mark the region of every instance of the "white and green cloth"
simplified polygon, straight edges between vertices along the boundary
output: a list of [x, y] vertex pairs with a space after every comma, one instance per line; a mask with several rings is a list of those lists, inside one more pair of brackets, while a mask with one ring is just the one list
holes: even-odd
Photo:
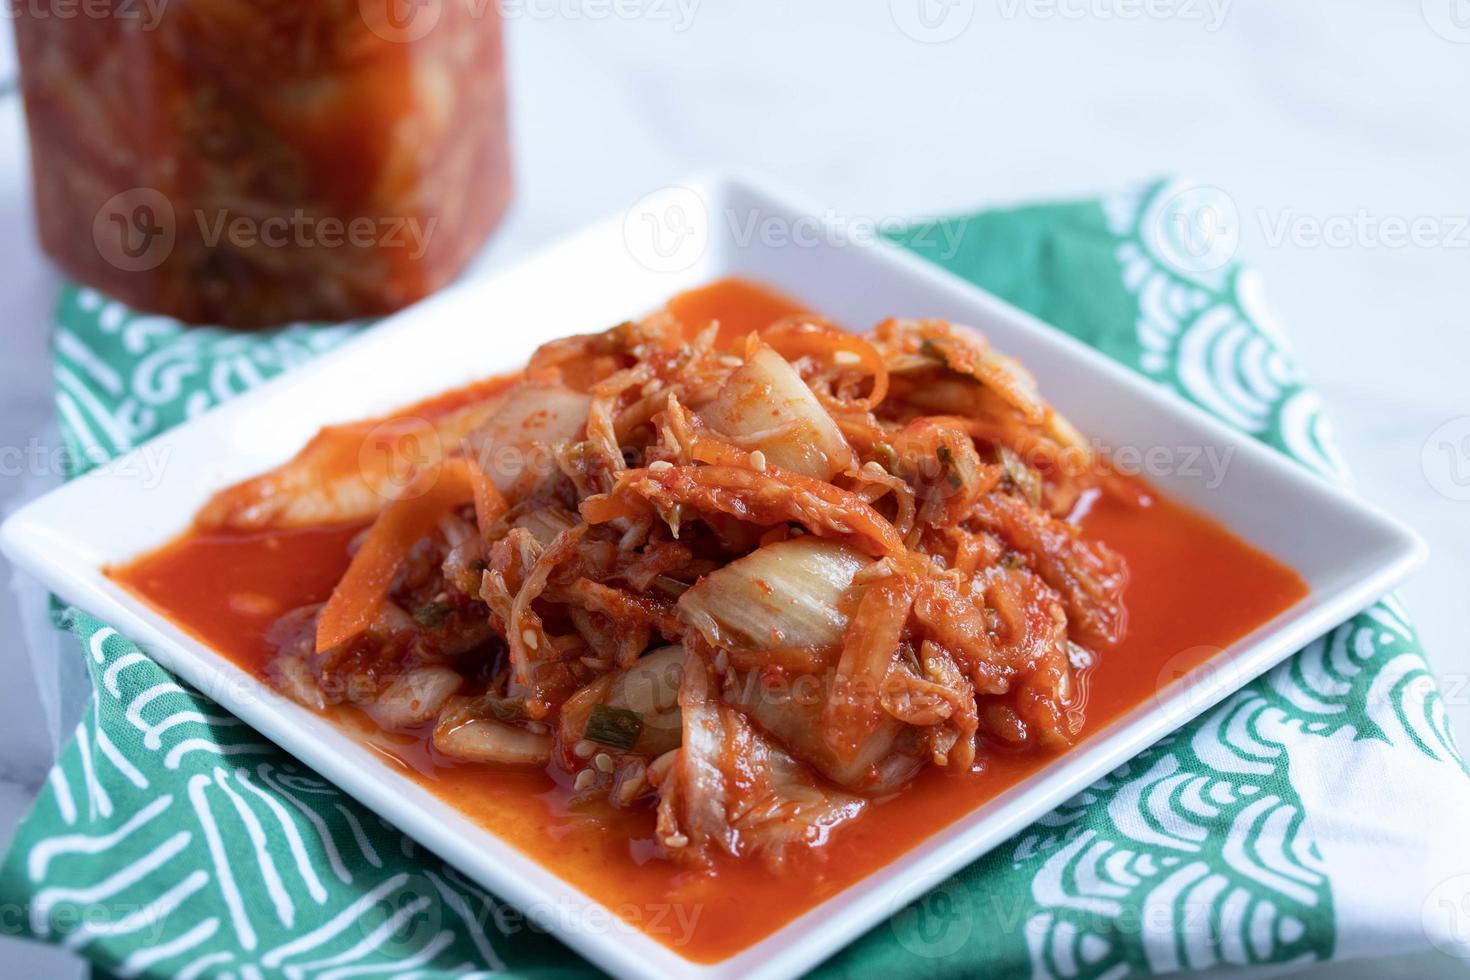
[[[1470, 780], [1449, 733], [1438, 691], [1402, 609], [1390, 598], [1353, 619], [1070, 801], [836, 956], [816, 972], [830, 976], [1116, 977], [1238, 964], [1279, 964], [1454, 946], [1470, 926]], [[503, 970], [522, 977], [588, 975], [596, 971], [526, 918], [478, 888], [155, 664], [128, 639], [76, 609], [57, 616], [77, 637], [96, 690], [84, 718], [15, 839], [0, 875], [0, 903], [26, 911], [3, 928], [73, 949], [115, 976], [344, 978], [365, 975], [435, 978]], [[1163, 183], [1103, 200], [990, 212], [907, 229], [896, 240], [1114, 357], [1152, 380], [1317, 470], [1339, 472], [1319, 406], [1262, 310], [1257, 279], [1233, 263], [1181, 261], [1170, 208], [1207, 190]], [[136, 314], [88, 289], [65, 291], [54, 340], [58, 410], [73, 459], [92, 463], [116, 454], [340, 342], [356, 328], [299, 326], [264, 335], [184, 328], [167, 319]]]

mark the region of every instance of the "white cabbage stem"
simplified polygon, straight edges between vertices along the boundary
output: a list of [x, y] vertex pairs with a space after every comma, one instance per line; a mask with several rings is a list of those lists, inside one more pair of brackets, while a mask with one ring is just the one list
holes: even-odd
[[422, 724], [434, 717], [463, 684], [463, 679], [457, 671], [445, 666], [428, 666], [412, 670], [398, 677], [380, 693], [376, 701], [366, 708], [367, 713], [382, 727], [390, 729], [402, 729]]
[[850, 467], [854, 457], [839, 428], [794, 368], [768, 345], [760, 345], [742, 366], [731, 374], [713, 402], [702, 410], [701, 417], [709, 426], [744, 449], [761, 452], [768, 464], [825, 481]]
[[807, 536], [765, 546], [709, 574], [682, 596], [677, 603], [683, 617], [715, 647], [750, 649], [802, 648], [825, 650], [839, 648], [849, 618], [838, 606], [857, 572], [872, 561], [852, 548]]
[[532, 484], [557, 472], [553, 447], [578, 437], [586, 426], [591, 397], [560, 385], [525, 382], [508, 391], [496, 411], [468, 437], [469, 446], [481, 470], [502, 493], [510, 494], [523, 477]]
[[544, 765], [550, 761], [553, 740], [549, 734], [535, 733], [486, 718], [470, 718], [439, 725], [434, 734], [433, 745], [445, 755], [462, 761], [525, 765]]

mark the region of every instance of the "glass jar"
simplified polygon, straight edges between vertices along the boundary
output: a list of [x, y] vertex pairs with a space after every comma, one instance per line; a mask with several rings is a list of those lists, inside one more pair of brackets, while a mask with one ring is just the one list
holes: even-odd
[[452, 279], [489, 234], [510, 201], [510, 173], [501, 25], [494, 0], [92, 0], [75, 6], [18, 4], [15, 24], [30, 137], [38, 220], [44, 249], [69, 275], [135, 307], [196, 322], [257, 326], [301, 320], [334, 320], [388, 313], [426, 295]]

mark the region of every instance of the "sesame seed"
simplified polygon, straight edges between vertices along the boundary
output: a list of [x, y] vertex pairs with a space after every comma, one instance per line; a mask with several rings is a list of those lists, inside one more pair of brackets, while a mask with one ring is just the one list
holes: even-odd
[[647, 466], [648, 472], [657, 473], [667, 471], [673, 469], [673, 464], [667, 460], [656, 460]]
[[843, 366], [852, 366], [860, 364], [862, 359], [859, 355], [851, 351], [843, 350], [839, 350], [833, 354], [833, 360], [835, 364]]
[[613, 761], [610, 755], [606, 753], [598, 753], [593, 759], [593, 766], [600, 771], [606, 773], [612, 772], [614, 766]]
[[580, 758], [585, 759], [591, 757], [596, 750], [595, 744], [589, 740], [583, 739], [575, 743], [573, 747], [573, 754]]
[[617, 803], [623, 806], [629, 806], [638, 794], [646, 785], [646, 775], [640, 772], [623, 780], [617, 787]]
[[749, 459], [750, 465], [755, 469], [759, 471], [765, 471], [767, 463], [765, 455], [762, 451], [756, 450], [750, 454]]
[[681, 833], [676, 833], [665, 837], [664, 842], [665, 846], [676, 849], [684, 847], [689, 843], [688, 837]]
[[596, 778], [594, 773], [590, 770], [585, 769], [580, 771], [574, 781], [574, 788], [579, 791], [586, 790], [592, 786]]
[[539, 645], [539, 640], [535, 632], [527, 627], [522, 634], [522, 639], [524, 643], [530, 650], [534, 651], [538, 649]]
[[854, 577], [853, 583], [859, 585], [889, 577], [895, 573], [895, 569], [890, 561], [885, 558], [860, 570]]
[[740, 357], [732, 355], [722, 355], [719, 359], [719, 363], [723, 366], [731, 368], [738, 368], [743, 366], [744, 362]]
[[657, 785], [669, 774], [679, 750], [673, 749], [665, 752], [651, 763], [648, 770], [649, 775]]

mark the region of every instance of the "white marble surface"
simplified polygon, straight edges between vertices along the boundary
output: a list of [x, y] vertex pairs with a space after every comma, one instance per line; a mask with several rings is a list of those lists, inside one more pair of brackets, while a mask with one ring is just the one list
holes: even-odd
[[[1460, 0], [907, 0], [778, 2], [766, 0], [524, 0], [508, 32], [520, 184], [516, 210], [484, 259], [487, 267], [691, 172], [731, 167], [768, 174], [857, 219], [940, 213], [1004, 202], [1088, 195], [1160, 174], [1190, 173], [1228, 190], [1240, 210], [1241, 255], [1261, 269], [1278, 313], [1332, 412], [1362, 495], [1417, 527], [1432, 546], [1431, 564], [1403, 593], [1424, 637], [1462, 742], [1470, 743], [1470, 632], [1463, 613], [1470, 574], [1470, 500], [1470, 447], [1466, 440], [1455, 457], [1438, 444], [1468, 431], [1441, 427], [1470, 414], [1470, 179], [1470, 5]], [[44, 335], [56, 280], [35, 250], [26, 197], [23, 132], [15, 98], [0, 97], [0, 447], [23, 447], [50, 419]], [[30, 679], [13, 604], [0, 595], [0, 636], [7, 680], [0, 692], [0, 837], [8, 834], [46, 765], [52, 739]], [[1325, 976], [1412, 977], [1461, 975], [1463, 965], [1431, 954], [1347, 968], [1317, 968]], [[0, 939], [15, 976], [64, 976], [69, 967], [53, 953]], [[55, 474], [3, 472], [0, 505]], [[1394, 243], [1393, 221], [1419, 220], [1419, 242]]]

